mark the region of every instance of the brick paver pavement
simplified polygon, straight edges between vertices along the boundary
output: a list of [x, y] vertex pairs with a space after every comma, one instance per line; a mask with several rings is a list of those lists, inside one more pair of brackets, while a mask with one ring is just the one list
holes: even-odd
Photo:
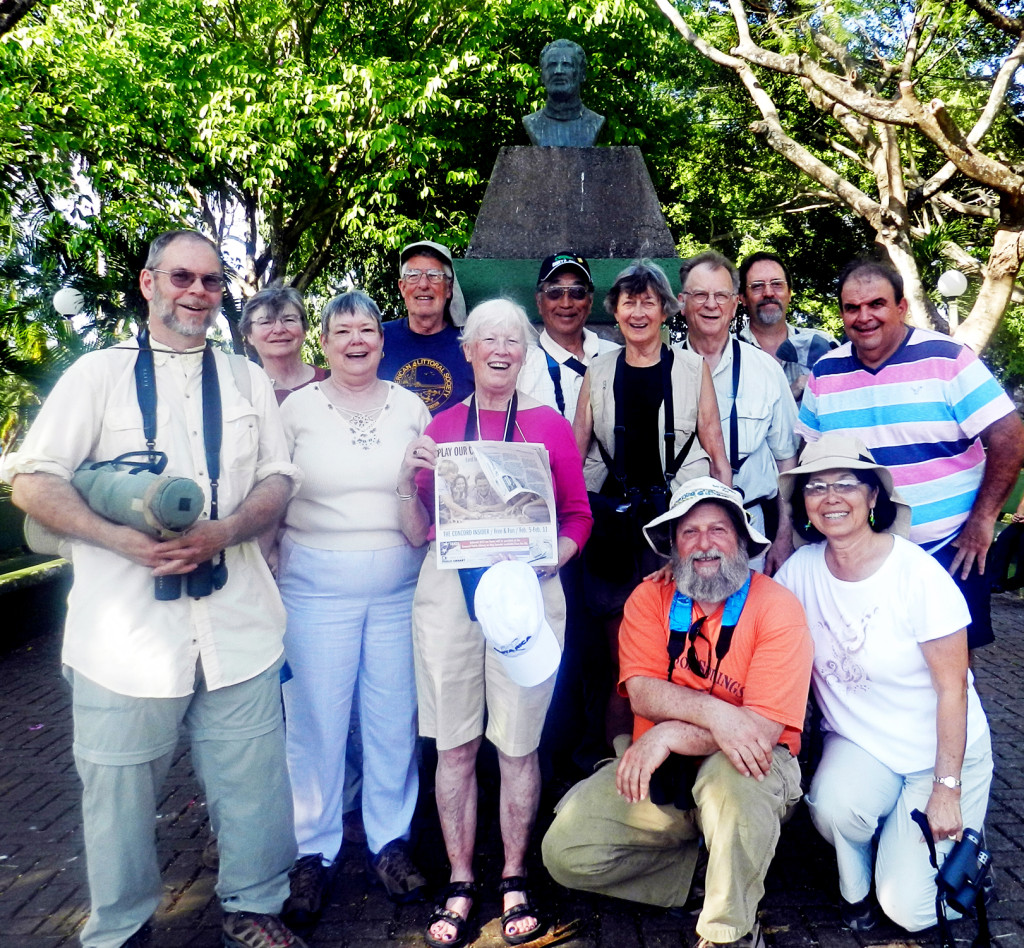
[[[79, 786], [70, 751], [71, 727], [67, 688], [60, 676], [58, 635], [43, 633], [0, 659], [0, 948], [48, 948], [74, 944], [88, 908], [79, 813]], [[976, 658], [978, 684], [992, 727], [996, 769], [986, 832], [997, 870], [999, 901], [990, 911], [997, 948], [1024, 948], [1024, 602], [1006, 593], [993, 599], [997, 641]], [[831, 849], [815, 834], [803, 807], [786, 827], [769, 875], [761, 916], [769, 944], [781, 948], [858, 948], [866, 945], [937, 946], [935, 930], [912, 936], [893, 926], [862, 937], [844, 928], [838, 920], [836, 874]], [[199, 857], [207, 839], [205, 807], [191, 770], [188, 753], [183, 747], [169, 775], [156, 824], [166, 897], [154, 920], [153, 948], [219, 945], [220, 911], [214, 894], [215, 874], [203, 868]], [[421, 933], [428, 911], [427, 905], [395, 907], [366, 880], [365, 855], [357, 845], [345, 844], [331, 901], [311, 942], [313, 946], [423, 946]], [[542, 903], [562, 920], [585, 919], [585, 932], [566, 944], [574, 948], [681, 948], [693, 944], [693, 919], [681, 920], [665, 912], [569, 892], [549, 882], [538, 864], [533, 873]], [[490, 894], [481, 901], [479, 919], [485, 923], [473, 944], [481, 948], [503, 946], [496, 919], [499, 909], [494, 891], [501, 867], [495, 816], [496, 784], [492, 768], [484, 767], [481, 780], [482, 804], [478, 875]], [[431, 879], [441, 884], [446, 876], [443, 848], [430, 794], [422, 792], [415, 854]], [[975, 933], [972, 922], [953, 925], [958, 942], [968, 946]]]

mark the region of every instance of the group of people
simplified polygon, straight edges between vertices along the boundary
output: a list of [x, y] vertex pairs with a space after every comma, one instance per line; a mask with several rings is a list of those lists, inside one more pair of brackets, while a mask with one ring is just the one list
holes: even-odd
[[[756, 912], [783, 822], [801, 797], [800, 746], [809, 687], [822, 714], [825, 747], [806, 798], [815, 826], [836, 849], [844, 922], [866, 931], [884, 914], [911, 931], [935, 924], [934, 873], [910, 811], [923, 809], [941, 854], [984, 819], [993, 765], [988, 729], [968, 665], [969, 650], [991, 641], [983, 563], [995, 520], [1024, 460], [1024, 429], [1008, 396], [971, 352], [940, 335], [906, 327], [901, 279], [878, 262], [852, 263], [838, 280], [846, 343], [786, 321], [792, 286], [782, 259], [756, 253], [739, 267], [710, 250], [682, 263], [678, 296], [661, 268], [642, 260], [623, 270], [603, 300], [623, 343], [607, 342], [587, 327], [595, 290], [587, 260], [567, 251], [542, 261], [535, 292], [541, 335], [517, 303], [491, 299], [467, 314], [447, 247], [424, 239], [401, 250], [399, 287], [408, 316], [385, 323], [371, 298], [354, 290], [330, 300], [319, 320], [326, 371], [302, 361], [309, 323], [300, 294], [267, 288], [247, 302], [241, 328], [266, 372], [207, 343], [224, 291], [218, 248], [197, 232], [172, 231], [155, 239], [139, 281], [150, 312], [139, 338], [81, 358], [56, 385], [20, 449], [3, 464], [17, 505], [68, 540], [75, 569], [62, 661], [71, 686], [92, 912], [81, 935], [84, 948], [141, 946], [162, 893], [152, 831], [157, 795], [184, 725], [217, 838], [225, 946], [292, 948], [316, 922], [342, 842], [349, 722], [358, 707], [368, 870], [397, 902], [421, 897], [427, 884], [409, 844], [419, 787], [418, 735], [436, 742], [435, 800], [451, 871], [423, 935], [429, 946], [465, 944], [476, 906], [477, 759], [484, 736], [496, 748], [500, 780], [502, 938], [527, 945], [547, 927], [531, 894], [525, 859], [551, 761], [582, 764], [541, 844], [545, 867], [561, 885], [670, 908], [700, 900], [699, 945], [763, 946]], [[471, 440], [539, 443], [549, 455], [557, 544], [551, 563], [502, 563], [483, 573], [439, 567], [435, 493], [451, 518], [498, 501], [486, 484], [458, 484], [438, 446]], [[178, 536], [152, 536], [97, 515], [69, 482], [78, 466], [144, 449], [165, 454], [165, 473], [194, 479], [207, 499], [201, 519]], [[215, 562], [213, 588], [155, 602], [153, 577], [189, 575]], [[663, 326], [681, 310], [687, 342], [669, 346]], [[741, 298], [750, 319], [738, 338], [732, 324]]]

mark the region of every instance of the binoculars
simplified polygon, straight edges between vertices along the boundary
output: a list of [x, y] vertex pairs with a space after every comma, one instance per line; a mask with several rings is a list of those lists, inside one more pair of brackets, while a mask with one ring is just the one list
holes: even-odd
[[990, 853], [984, 849], [980, 834], [971, 828], [965, 828], [962, 837], [950, 851], [938, 872], [937, 883], [949, 904], [963, 915], [973, 916], [977, 897], [983, 886], [991, 859]]
[[[205, 499], [199, 485], [190, 478], [162, 475], [167, 457], [157, 451], [122, 455], [110, 462], [89, 463], [78, 468], [71, 483], [96, 513], [116, 523], [128, 526], [158, 538], [167, 538], [186, 529], [198, 520], [204, 508]], [[187, 596], [202, 598], [223, 587], [228, 577], [225, 564], [206, 561], [184, 576], [174, 575], [154, 578], [154, 595], [157, 601], [173, 601], [181, 596], [183, 578]]]

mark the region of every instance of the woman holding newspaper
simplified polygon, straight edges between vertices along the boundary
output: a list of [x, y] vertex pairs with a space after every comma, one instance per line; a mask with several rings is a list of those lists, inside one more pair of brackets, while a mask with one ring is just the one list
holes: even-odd
[[[437, 738], [436, 801], [452, 871], [451, 881], [429, 921], [425, 937], [428, 945], [450, 947], [464, 944], [477, 895], [473, 866], [477, 797], [475, 768], [487, 714], [486, 736], [497, 748], [501, 780], [501, 827], [504, 847], [502, 935], [509, 944], [522, 944], [539, 936], [544, 929], [526, 890], [525, 855], [539, 800], [540, 782], [537, 747], [553, 687], [564, 626], [564, 600], [557, 573], [586, 543], [592, 521], [571, 428], [557, 412], [516, 391], [517, 378], [535, 334], [522, 308], [506, 300], [493, 300], [477, 306], [469, 315], [462, 336], [464, 353], [474, 372], [475, 392], [468, 400], [435, 416], [422, 438], [410, 444], [405, 461], [421, 469], [417, 475], [418, 501], [431, 511], [446, 507], [452, 488], [434, 470], [447, 469], [449, 455], [468, 456], [470, 442], [526, 442], [544, 446], [550, 463], [550, 484], [537, 484], [536, 470], [547, 472], [542, 462], [524, 464], [517, 472], [499, 471], [500, 449], [479, 462], [480, 474], [489, 479], [494, 501], [508, 506], [507, 532], [546, 530], [538, 507], [553, 497], [556, 548], [539, 554], [532, 571], [521, 562], [503, 562], [483, 576], [476, 591], [471, 571], [439, 567], [438, 542], [430, 543], [414, 599], [413, 626], [421, 734]], [[516, 656], [491, 649], [495, 631], [484, 609], [503, 596], [510, 597], [505, 609], [536, 601], [537, 635], [515, 645]], [[491, 580], [500, 572], [508, 575], [500, 584]]]
[[280, 539], [278, 581], [288, 615], [284, 649], [294, 677], [282, 686], [287, 716], [287, 756], [292, 785], [299, 859], [291, 874], [292, 892], [285, 911], [299, 927], [310, 927], [318, 917], [330, 867], [341, 846], [345, 761], [353, 694], [358, 694], [363, 750], [362, 814], [371, 858], [371, 872], [397, 901], [414, 897], [426, 882], [411, 861], [406, 843], [418, 795], [418, 772], [415, 758], [416, 714], [410, 622], [412, 597], [423, 555], [427, 523], [423, 510], [401, 498], [414, 496], [413, 469], [403, 465], [407, 444], [421, 435], [430, 418], [420, 398], [376, 376], [384, 342], [377, 304], [360, 292], [351, 292], [332, 298], [323, 311], [321, 342], [331, 369], [330, 377], [295, 391], [281, 407], [293, 459], [305, 476], [287, 510]]

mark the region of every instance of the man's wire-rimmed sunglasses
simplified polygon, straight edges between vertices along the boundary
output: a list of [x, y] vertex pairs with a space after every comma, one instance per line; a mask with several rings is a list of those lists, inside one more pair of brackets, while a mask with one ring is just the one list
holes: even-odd
[[151, 272], [168, 274], [170, 282], [176, 287], [182, 289], [190, 288], [197, 279], [201, 280], [204, 290], [211, 292], [224, 291], [224, 275], [211, 273], [201, 274], [182, 268], [170, 270], [155, 268], [149, 268]]
[[553, 285], [545, 286], [542, 291], [545, 297], [552, 302], [560, 300], [567, 293], [572, 300], [579, 301], [584, 300], [589, 292], [586, 286], [579, 284], [573, 284], [569, 285]]

